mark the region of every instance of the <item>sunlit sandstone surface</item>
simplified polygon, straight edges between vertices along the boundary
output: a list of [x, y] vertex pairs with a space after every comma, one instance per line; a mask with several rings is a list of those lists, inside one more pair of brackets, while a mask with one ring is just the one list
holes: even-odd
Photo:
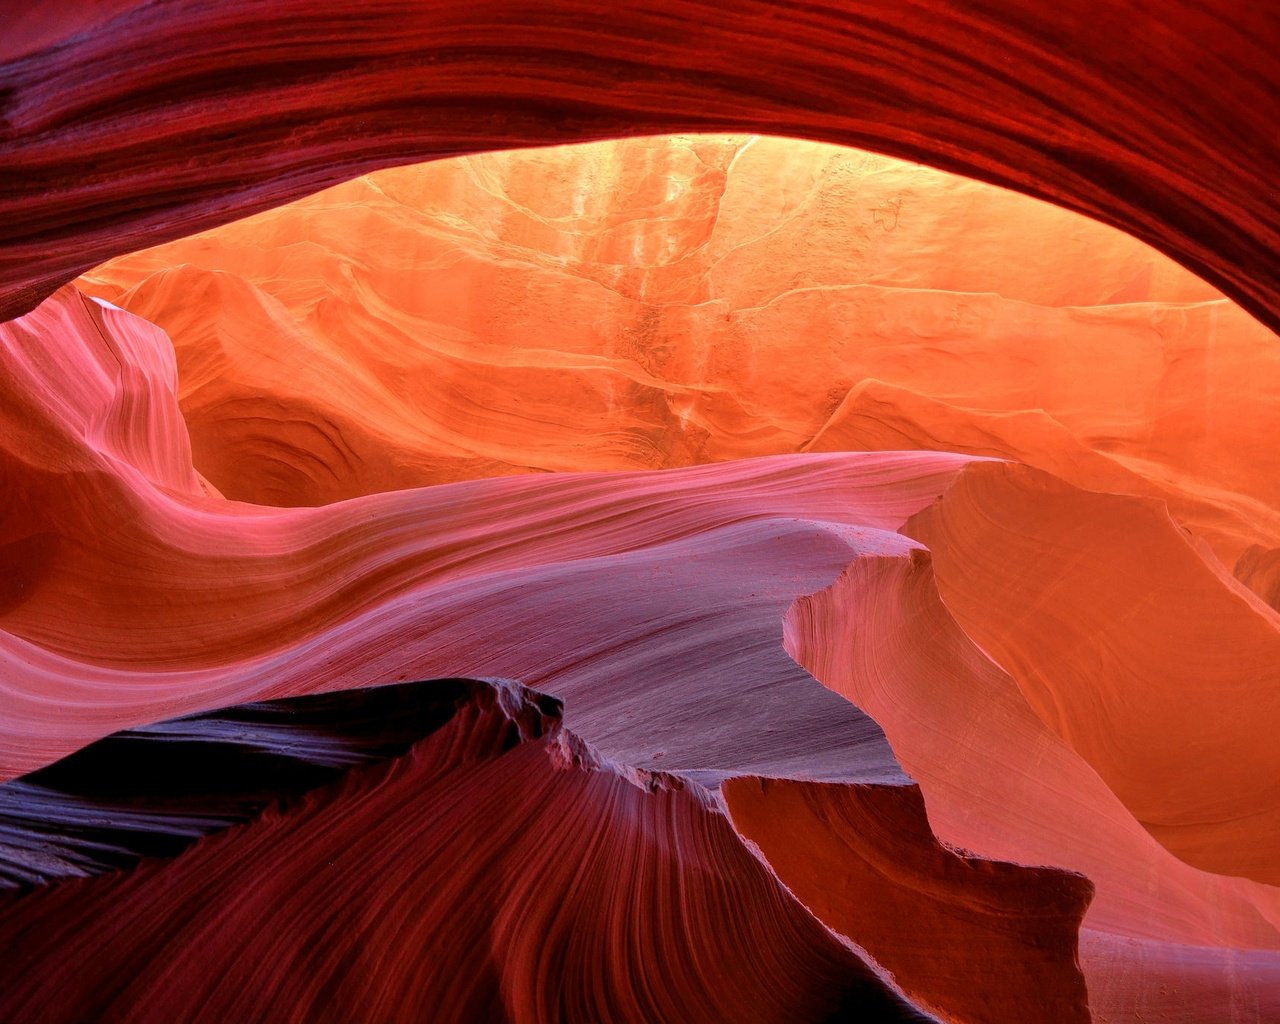
[[1272, 334], [1180, 267], [1127, 236], [1046, 204], [933, 170], [865, 153], [792, 140], [697, 136], [485, 155], [381, 172], [221, 229], [113, 261], [82, 279], [79, 286], [163, 327], [178, 350], [180, 399], [199, 469], [228, 497], [269, 505], [315, 505], [379, 490], [522, 472], [663, 468], [785, 452], [929, 448], [1018, 459], [1085, 487], [1162, 498], [1232, 566], [1249, 545], [1280, 546], [1280, 479], [1269, 457], [1280, 430], [1280, 355]]
[[1280, 643], [1280, 472], [1280, 341], [1182, 267], [1120, 232], [1027, 197], [870, 153], [769, 137], [679, 136], [480, 155], [378, 172], [212, 231], [110, 261], [0, 329], [0, 701], [0, 980], [4, 1020], [1024, 1021], [1261, 1022], [1280, 1020]]

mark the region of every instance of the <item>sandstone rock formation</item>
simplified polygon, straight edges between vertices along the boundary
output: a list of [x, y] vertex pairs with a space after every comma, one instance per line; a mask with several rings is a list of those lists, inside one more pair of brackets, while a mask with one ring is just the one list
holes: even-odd
[[496, 154], [381, 172], [233, 225], [109, 262], [78, 285], [163, 327], [178, 351], [181, 404], [198, 469], [227, 497], [264, 504], [317, 505], [377, 491], [517, 472], [670, 467], [785, 452], [921, 448], [1014, 458], [1087, 488], [1161, 499], [1232, 568], [1250, 547], [1280, 548], [1280, 480], [1267, 458], [1280, 431], [1280, 351], [1272, 334], [1196, 278], [1134, 239], [1051, 206], [924, 167], [828, 146], [769, 138], [691, 137]]
[[1274, 327], [1280, 324], [1280, 276], [1270, 255], [1280, 248], [1273, 195], [1280, 145], [1266, 127], [1280, 120], [1280, 20], [1267, 4], [1228, 0], [1211, 5], [1185, 0], [1136, 9], [1128, 0], [987, 0], [978, 6], [935, 0], [840, 2], [815, 10], [809, 4], [710, 0], [638, 0], [604, 16], [591, 0], [560, 0], [532, 5], [504, 0], [397, 0], [336, 10], [315, 0], [280, 0], [269, 5], [238, 0], [95, 0], [87, 4], [17, 0], [19, 32], [0, 54], [15, 57], [0, 68], [0, 313], [26, 312], [54, 288], [103, 260], [288, 201], [375, 168], [467, 152], [677, 131], [737, 131], [811, 138], [891, 153], [1034, 194], [1112, 224], [1164, 250]]
[[[7, 777], [0, 827], [5, 875], [35, 890], [9, 898], [0, 930], [13, 943], [2, 1006], [11, 1019], [153, 1014], [225, 1018], [249, 1011], [313, 1020], [323, 998], [397, 1019], [438, 999], [439, 982], [384, 962], [354, 963], [326, 930], [368, 913], [355, 890], [372, 894], [365, 875], [459, 878], [458, 901], [491, 875], [517, 879], [508, 899], [512, 931], [426, 887], [416, 955], [428, 955], [430, 905], [438, 928], [465, 912], [478, 916], [470, 943], [514, 945], [457, 992], [445, 1015], [462, 1019], [498, 1010], [514, 1019], [824, 1016], [832, 1007], [918, 1020], [911, 1006], [973, 1020], [1014, 1020], [1045, 1007], [1063, 1019], [1087, 1019], [1084, 983], [1074, 959], [1078, 921], [1092, 888], [1079, 874], [971, 859], [940, 847], [924, 817], [924, 807], [874, 722], [815, 682], [780, 645], [779, 629], [790, 601], [834, 578], [852, 557], [908, 557], [914, 544], [894, 531], [935, 499], [968, 461], [946, 453], [799, 455], [668, 473], [519, 476], [373, 495], [319, 509], [276, 510], [206, 496], [190, 467], [163, 334], [131, 316], [66, 288], [35, 313], [1, 329], [15, 423], [42, 427], [42, 445], [6, 430], [6, 473], [25, 494], [40, 495], [40, 514], [13, 506], [5, 522], [7, 551], [48, 553], [21, 583], [4, 618], [5, 705], [13, 710], [0, 734]], [[377, 800], [341, 783], [370, 825], [340, 805], [314, 820], [308, 796], [297, 814], [243, 806], [225, 822], [234, 793], [218, 794], [227, 755], [185, 754], [207, 766], [188, 803], [164, 802], [108, 778], [116, 759], [145, 780], [145, 752], [117, 753], [151, 734], [152, 744], [283, 744], [304, 759], [328, 756], [343, 725], [294, 721], [281, 737], [237, 711], [145, 729], [75, 767], [84, 747], [110, 730], [241, 700], [296, 695], [442, 673], [447, 663], [473, 677], [527, 679], [565, 703], [563, 733], [541, 724], [532, 735], [561, 738], [519, 755], [509, 767], [481, 771], [490, 721], [445, 731]], [[782, 791], [832, 808], [796, 822], [827, 848], [868, 859], [862, 880], [849, 880], [827, 910], [794, 901], [790, 864], [775, 869], [758, 826], [730, 827], [724, 816], [760, 814], [749, 787], [793, 779], [798, 789]], [[70, 984], [37, 970], [72, 930], [109, 951]], [[445, 843], [438, 860], [399, 855], [388, 845], [401, 800], [428, 815], [402, 841]], [[170, 861], [151, 859], [100, 880], [64, 880], [135, 860], [138, 853], [172, 853], [173, 816], [189, 831], [216, 833]], [[238, 942], [218, 958], [208, 946], [208, 928], [230, 937], [255, 918], [278, 924], [258, 932], [263, 953], [247, 956]], [[263, 877], [315, 877], [314, 892], [287, 887], [290, 910], [233, 865], [257, 862]], [[227, 887], [264, 892], [265, 902], [229, 901], [234, 921], [208, 902], [212, 864]], [[373, 847], [334, 859], [321, 837], [343, 822]], [[707, 944], [710, 935], [739, 954], [750, 948], [764, 990], [729, 981], [748, 971]], [[561, 953], [532, 914], [574, 909]], [[890, 890], [877, 882], [876, 862], [916, 858], [921, 863]], [[608, 897], [582, 873], [591, 863], [638, 888]], [[883, 912], [858, 927], [859, 886], [887, 900]], [[318, 865], [343, 865], [356, 890], [328, 889]], [[999, 1002], [983, 998], [964, 978], [1000, 975]], [[905, 946], [893, 920], [934, 921], [927, 947], [918, 926]], [[500, 807], [525, 806], [534, 817], [489, 825]], [[650, 853], [621, 869], [617, 859], [643, 838]], [[517, 694], [497, 705], [518, 720], [528, 699]], [[290, 793], [269, 771], [255, 778], [278, 798]], [[157, 918], [149, 893], [170, 892], [169, 913]], [[558, 774], [580, 764], [596, 772], [579, 784]], [[474, 969], [479, 952], [448, 965], [447, 976]], [[109, 381], [102, 368], [130, 359], [129, 372]], [[226, 786], [253, 776], [253, 762], [238, 765]], [[457, 822], [437, 816], [442, 800], [459, 809]], [[475, 848], [481, 834], [507, 867]], [[289, 984], [257, 972], [274, 962]], [[370, 933], [372, 947], [394, 942], [387, 931]], [[314, 907], [330, 905], [339, 917], [314, 919]], [[845, 834], [852, 827], [868, 846], [861, 853]], [[83, 381], [57, 367], [87, 366]]]
[[[310, 0], [20, 4], [0, 42], [0, 484], [0, 1021], [864, 1021], [1263, 1024], [1280, 1019], [1280, 768], [1272, 735], [1280, 677], [1280, 355], [1273, 140], [1280, 20], [1262, 5], [1172, 3], [1149, 13], [1118, 2], [800, 5], [641, 1], [604, 17], [593, 5], [402, 2], [324, 11]], [[653, 131], [714, 129], [862, 143], [1019, 189], [1041, 200], [888, 157], [764, 134], [648, 136]], [[509, 149], [610, 136], [591, 146]]]

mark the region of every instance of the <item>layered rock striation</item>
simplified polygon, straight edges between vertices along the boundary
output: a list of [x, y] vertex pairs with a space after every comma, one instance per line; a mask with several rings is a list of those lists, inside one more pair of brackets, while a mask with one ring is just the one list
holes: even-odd
[[[0, 870], [15, 890], [0, 898], [7, 976], [2, 1004], [9, 1019], [377, 1016], [405, 1020], [432, 1006], [443, 1019], [758, 1019], [1117, 1020], [1159, 1011], [1172, 1019], [1265, 1020], [1277, 1003], [1278, 906], [1265, 815], [1203, 826], [1202, 794], [1214, 791], [1265, 812], [1269, 749], [1241, 722], [1213, 722], [1153, 626], [1108, 608], [1157, 609], [1162, 584], [1217, 618], [1205, 628], [1252, 630], [1262, 672], [1280, 619], [1151, 500], [1090, 491], [1005, 460], [936, 452], [799, 453], [652, 472], [516, 475], [372, 494], [316, 508], [274, 508], [223, 499], [193, 469], [166, 336], [138, 317], [67, 287], [29, 316], [0, 327], [6, 373], [4, 471], [15, 486], [2, 523], [11, 582], [0, 637], [6, 719], [0, 727]], [[1115, 715], [1141, 697], [1196, 733], [1196, 761], [1159, 761]], [[1086, 612], [1113, 626], [1082, 684], [1075, 669]], [[1197, 661], [1232, 679], [1238, 651], [1200, 646]], [[1262, 733], [1267, 687], [1241, 691]], [[58, 954], [85, 964], [74, 983], [50, 970]], [[1134, 666], [1164, 678], [1164, 690], [1134, 688]], [[1159, 773], [1197, 783], [1158, 787]]]
[[[1263, 5], [1173, 3], [1148, 12], [1117, 2], [807, 5], [642, 1], [608, 15], [579, 3], [386, 3], [336, 12], [307, 0], [19, 4], [0, 44], [0, 445], [0, 1020], [22, 1022], [225, 1020], [1134, 1022], [1261, 1024], [1280, 1019], [1280, 878], [1274, 725], [1280, 675], [1280, 506], [1273, 440], [1280, 429], [1274, 142], [1280, 21]], [[770, 135], [856, 143], [1017, 189], [1023, 196], [891, 158]], [[488, 152], [610, 137], [604, 145]], [[647, 136], [672, 129], [766, 134]]]
[[1272, 253], [1279, 247], [1272, 185], [1280, 156], [1268, 126], [1280, 119], [1280, 79], [1272, 56], [1280, 43], [1280, 19], [1269, 6], [1238, 0], [1210, 5], [1182, 0], [1147, 10], [1121, 0], [1071, 0], [1047, 6], [1019, 0], [988, 0], [976, 6], [915, 0], [829, 4], [644, 0], [605, 16], [588, 0], [536, 4], [402, 0], [338, 11], [312, 0], [273, 3], [116, 0], [64, 3], [20, 3], [0, 74], [0, 288], [5, 316], [27, 311], [58, 286], [105, 259], [263, 210], [372, 169], [467, 152], [679, 131], [735, 131], [804, 137], [891, 153], [1034, 194], [1114, 225], [1158, 247], [1276, 327], [1280, 303]]

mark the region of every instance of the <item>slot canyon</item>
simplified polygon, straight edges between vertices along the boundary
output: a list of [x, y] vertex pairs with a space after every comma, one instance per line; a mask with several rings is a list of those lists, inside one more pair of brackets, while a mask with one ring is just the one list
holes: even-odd
[[1242, 1], [989, 0], [766, 3], [398, 0], [341, 8], [308, 0], [21, 0], [0, 16], [0, 927], [0, 1022], [237, 1022], [929, 1022], [950, 1024], [1280, 1024], [1280, 192], [1280, 11]]

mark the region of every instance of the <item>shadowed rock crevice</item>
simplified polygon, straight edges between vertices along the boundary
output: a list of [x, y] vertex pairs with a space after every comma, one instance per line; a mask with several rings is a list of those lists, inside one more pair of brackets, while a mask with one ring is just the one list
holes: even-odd
[[135, 866], [143, 858], [174, 858], [201, 837], [251, 820], [271, 806], [285, 812], [307, 793], [338, 782], [349, 773], [406, 755], [414, 745], [447, 723], [464, 703], [505, 708], [520, 734], [511, 741], [539, 737], [546, 728], [542, 716], [559, 717], [558, 702], [508, 684], [444, 679], [257, 702], [126, 730], [97, 741], [42, 769], [0, 785], [0, 886], [28, 888], [60, 880]]
[[[1013, 883], [998, 900], [1034, 891], [1064, 915], [1061, 921], [1044, 916], [1024, 965], [1029, 979], [1004, 985], [1008, 1008], [967, 1009], [940, 969], [902, 968], [897, 943], [881, 930], [869, 905], [857, 914], [820, 905], [816, 919], [790, 896], [799, 846], [784, 854], [779, 885], [772, 845], [750, 830], [746, 846], [725, 820], [718, 796], [676, 775], [618, 767], [562, 726], [559, 702], [509, 682], [444, 679], [252, 703], [117, 733], [31, 775], [0, 786], [0, 838], [5, 883], [22, 887], [0, 898], [0, 931], [20, 941], [0, 969], [6, 1019], [25, 1020], [39, 1002], [42, 1021], [172, 1011], [185, 1017], [186, 995], [153, 987], [155, 964], [186, 962], [183, 993], [205, 992], [204, 1015], [239, 1005], [218, 971], [238, 972], [214, 946], [202, 949], [200, 924], [239, 891], [256, 909], [241, 922], [297, 968], [317, 954], [328, 964], [297, 1003], [258, 990], [254, 1006], [273, 1005], [286, 1019], [307, 1019], [329, 999], [342, 1006], [370, 986], [386, 985], [378, 1005], [398, 1009], [427, 999], [525, 1020], [533, 1009], [631, 1020], [698, 1012], [722, 1019], [818, 1019], [930, 1020], [913, 1002], [973, 1021], [1015, 1021], [1030, 1003], [1053, 1006], [1060, 1020], [1084, 1019], [1084, 988], [1074, 961], [1074, 934], [1089, 887], [1071, 876], [959, 859], [929, 834], [915, 788], [908, 785], [828, 786], [743, 779], [729, 783], [726, 797], [737, 821], [754, 786], [788, 785], [845, 808], [839, 821], [790, 822], [850, 866], [889, 839], [896, 857], [950, 864], [951, 889], [929, 893], [894, 883], [899, 914], [941, 901], [963, 916], [986, 899], [983, 879], [993, 870]], [[418, 933], [400, 957], [449, 928], [454, 945], [489, 941], [493, 955], [456, 961], [463, 980], [401, 975], [361, 960], [352, 947], [390, 924]], [[570, 912], [575, 935], [559, 953], [592, 980], [575, 1005], [571, 986], [510, 998], [505, 987], [529, 968], [520, 950], [539, 935], [534, 897]], [[102, 952], [56, 991], [20, 971], [70, 927], [103, 943]], [[732, 989], [702, 973], [695, 988], [636, 989], [654, 967], [669, 974], [722, 968], [743, 955], [777, 959], [753, 981], [734, 971]], [[392, 878], [370, 888], [353, 869], [365, 857], [392, 873], [401, 894], [376, 925], [367, 915]], [[985, 948], [963, 943], [943, 924], [932, 958], [975, 960], [969, 970], [984, 970]], [[330, 909], [318, 917], [293, 898], [295, 886], [324, 892]], [[456, 895], [475, 901], [444, 914], [438, 906], [446, 863]], [[871, 900], [884, 881], [874, 875], [844, 886]], [[884, 814], [904, 813], [914, 824], [889, 838]], [[986, 943], [1010, 928], [995, 917], [985, 924]], [[519, 791], [520, 812], [489, 817]], [[720, 914], [736, 920], [732, 935], [714, 936]], [[157, 917], [147, 893], [161, 894], [169, 912]], [[642, 952], [660, 934], [665, 947], [655, 960]], [[668, 960], [697, 937], [680, 970]], [[105, 971], [119, 972], [124, 988], [103, 984]], [[504, 862], [512, 874], [498, 883], [493, 874]], [[663, 905], [674, 898], [681, 908], [672, 919]], [[281, 930], [281, 916], [297, 918], [295, 929]], [[288, 866], [289, 886], [271, 876]]]

